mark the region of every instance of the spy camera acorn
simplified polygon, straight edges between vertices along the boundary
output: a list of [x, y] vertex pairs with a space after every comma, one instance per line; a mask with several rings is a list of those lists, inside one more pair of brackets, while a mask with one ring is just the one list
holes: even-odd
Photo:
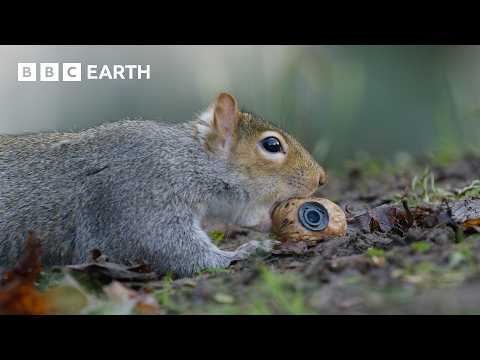
[[305, 241], [311, 244], [326, 240], [332, 237], [346, 235], [347, 223], [345, 214], [340, 207], [331, 201], [323, 198], [315, 198], [293, 198], [285, 201], [277, 205], [272, 216], [272, 230], [282, 242], [289, 241]]

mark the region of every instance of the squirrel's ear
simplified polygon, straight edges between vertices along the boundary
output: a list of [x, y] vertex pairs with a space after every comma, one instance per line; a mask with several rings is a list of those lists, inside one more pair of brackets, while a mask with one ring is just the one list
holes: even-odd
[[196, 127], [199, 135], [203, 138], [208, 149], [212, 150], [220, 148], [224, 150], [228, 149], [236, 132], [239, 120], [239, 109], [236, 99], [230, 94], [223, 92], [218, 95], [215, 102], [202, 114], [199, 117]]
[[225, 140], [231, 139], [235, 132], [238, 124], [238, 118], [239, 112], [237, 102], [235, 98], [231, 95], [227, 93], [220, 93], [217, 97], [214, 107], [214, 114], [213, 125], [214, 129], [218, 132], [218, 135]]

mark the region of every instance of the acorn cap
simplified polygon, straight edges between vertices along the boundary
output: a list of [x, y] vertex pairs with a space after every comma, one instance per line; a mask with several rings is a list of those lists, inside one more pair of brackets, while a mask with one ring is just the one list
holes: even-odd
[[326, 240], [333, 237], [345, 235], [347, 230], [347, 223], [345, 214], [340, 207], [328, 199], [311, 197], [312, 198], [293, 198], [285, 201], [277, 205], [272, 214], [272, 231], [282, 242], [291, 241], [305, 241], [312, 244]]

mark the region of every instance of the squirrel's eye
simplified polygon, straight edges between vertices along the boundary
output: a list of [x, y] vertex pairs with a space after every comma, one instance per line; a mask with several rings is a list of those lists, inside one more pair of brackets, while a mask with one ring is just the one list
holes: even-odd
[[282, 146], [280, 142], [277, 138], [273, 137], [267, 137], [261, 141], [261, 144], [266, 151], [273, 153], [283, 152], [283, 150]]

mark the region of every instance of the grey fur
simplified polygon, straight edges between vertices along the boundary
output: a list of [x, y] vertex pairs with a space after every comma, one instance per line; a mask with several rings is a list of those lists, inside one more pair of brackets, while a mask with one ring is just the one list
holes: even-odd
[[195, 122], [173, 125], [167, 125], [151, 121], [122, 121], [75, 133], [56, 133], [20, 136], [0, 136], [0, 266], [11, 266], [20, 256], [28, 230], [34, 230], [43, 240], [43, 261], [46, 266], [85, 262], [91, 249], [99, 249], [112, 259], [121, 262], [142, 259], [149, 262], [159, 274], [170, 271], [180, 276], [189, 276], [205, 268], [226, 267], [234, 260], [244, 258], [259, 248], [267, 250], [272, 246], [270, 242], [252, 242], [232, 252], [219, 250], [200, 227], [201, 219], [218, 205], [226, 208], [241, 207], [250, 202], [252, 196], [242, 173], [220, 157], [205, 151], [200, 139], [194, 136]]

